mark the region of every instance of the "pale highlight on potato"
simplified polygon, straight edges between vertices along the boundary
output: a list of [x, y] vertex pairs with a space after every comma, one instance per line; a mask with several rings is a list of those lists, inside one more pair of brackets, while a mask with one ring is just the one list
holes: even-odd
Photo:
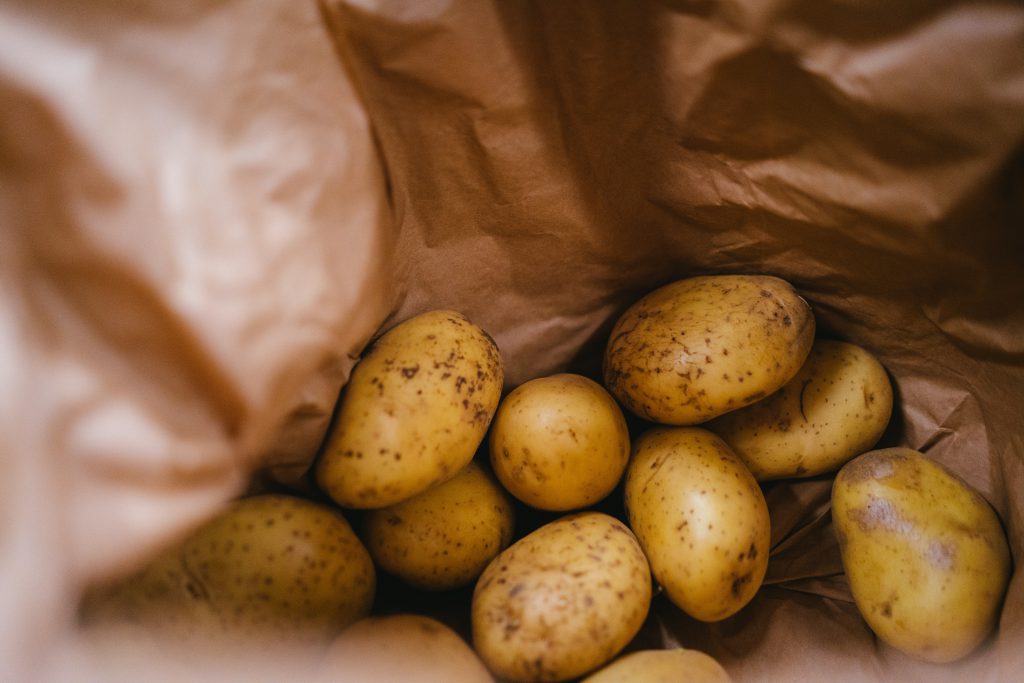
[[723, 438], [744, 461], [758, 480], [814, 476], [837, 469], [851, 458], [873, 448], [889, 424], [893, 403], [892, 387], [885, 369], [869, 352], [853, 344], [828, 340], [817, 340], [798, 374], [777, 392], [749, 406], [726, 414], [705, 425]]
[[409, 585], [428, 590], [447, 590], [456, 588], [475, 580], [491, 560], [511, 542], [514, 528], [514, 508], [507, 494], [481, 466], [472, 462], [452, 479], [395, 505], [367, 512], [364, 521], [363, 534], [368, 550], [379, 568], [397, 576]]
[[528, 505], [544, 510], [563, 511], [585, 507], [603, 499], [615, 488], [624, 471], [630, 452], [629, 434], [625, 420], [618, 405], [605, 389], [588, 378], [572, 374], [560, 374], [529, 381], [513, 390], [499, 406], [489, 437], [490, 459], [497, 477], [510, 493]]
[[767, 504], [759, 485], [744, 464], [718, 436], [699, 427], [653, 428], [636, 439], [625, 482], [625, 502], [630, 525], [649, 561], [654, 576], [674, 604], [694, 618], [708, 622], [723, 620], [743, 608], [756, 595], [766, 573], [770, 539], [770, 525]]
[[637, 651], [621, 657], [583, 680], [582, 683], [730, 683], [731, 679], [723, 667], [711, 656], [699, 651], [690, 649], [670, 649]]
[[292, 642], [298, 645], [328, 641], [348, 625], [368, 614], [373, 604], [376, 580], [372, 559], [340, 512], [307, 500], [284, 495], [261, 495], [237, 501], [182, 543], [168, 550], [135, 576], [93, 597], [85, 610], [91, 619], [132, 622], [171, 642], [216, 649], [222, 643], [250, 641], [280, 645]]
[[429, 617], [410, 614], [401, 614], [392, 616], [368, 618], [360, 621], [348, 628], [331, 646], [321, 668], [324, 677], [316, 679], [336, 683], [489, 683], [493, 680], [482, 662], [462, 638], [446, 625]]
[[787, 282], [772, 276], [716, 275], [684, 279], [662, 287], [639, 300], [622, 315], [611, 332], [604, 359], [604, 384], [627, 409], [643, 418], [668, 425], [694, 425], [762, 399], [784, 385], [797, 373], [810, 351], [816, 326], [810, 307]]
[[459, 313], [444, 310], [425, 313], [404, 322], [384, 334], [357, 364], [342, 397], [338, 415], [332, 427], [316, 469], [318, 485], [341, 506], [353, 508], [377, 508], [395, 504], [452, 477], [469, 462], [482, 441], [499, 402], [503, 381], [502, 359], [494, 342], [486, 333]]
[[999, 616], [1010, 573], [1010, 555], [1005, 534], [995, 512], [985, 499], [957, 476], [910, 448], [891, 448], [869, 452], [844, 465], [834, 481], [832, 497], [833, 522], [854, 601], [870, 628], [886, 643], [911, 656], [938, 663], [955, 661], [973, 651], [993, 629]]
[[617, 519], [598, 512], [583, 512], [561, 518], [534, 531], [503, 552], [488, 566], [476, 585], [472, 602], [472, 629], [475, 648], [490, 670], [499, 677], [518, 681], [561, 681], [580, 676], [612, 659], [638, 632], [647, 614], [651, 598], [650, 572], [645, 558], [631, 531]]

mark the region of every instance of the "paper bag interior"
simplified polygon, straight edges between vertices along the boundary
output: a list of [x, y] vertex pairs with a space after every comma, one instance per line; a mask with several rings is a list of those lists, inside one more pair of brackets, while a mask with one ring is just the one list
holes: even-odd
[[[598, 377], [601, 352], [616, 316], [643, 294], [672, 280], [704, 273], [765, 273], [785, 278], [812, 304], [820, 336], [847, 340], [871, 350], [890, 372], [897, 406], [882, 443], [919, 449], [975, 486], [999, 513], [1019, 567], [1024, 533], [1024, 153], [1024, 7], [1014, 3], [607, 2], [601, 3], [327, 0], [321, 3], [225, 2], [170, 8], [163, 3], [13, 4], [0, 11], [0, 153], [5, 275], [0, 376], [6, 378], [3, 500], [4, 580], [0, 649], [13, 671], [49, 670], [55, 679], [75, 680], [74, 603], [87, 585], [129, 571], [262, 476], [297, 487], [313, 459], [347, 374], [373, 334], [428, 308], [457, 308], [496, 338], [506, 366], [506, 387], [566, 369]], [[764, 588], [742, 613], [712, 626], [691, 620], [661, 597], [631, 648], [687, 646], [715, 655], [736, 680], [1012, 680], [1024, 670], [1024, 583], [1014, 574], [997, 631], [975, 654], [953, 665], [921, 664], [876, 641], [852, 603], [831, 529], [828, 476], [766, 484], [774, 547]], [[469, 602], [420, 596], [419, 606], [464, 626]], [[399, 610], [409, 594], [384, 581], [379, 609]]]

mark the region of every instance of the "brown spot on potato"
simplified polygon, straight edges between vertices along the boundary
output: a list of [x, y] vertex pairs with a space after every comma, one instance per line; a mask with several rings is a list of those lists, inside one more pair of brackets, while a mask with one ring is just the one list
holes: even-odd
[[741, 576], [734, 577], [730, 589], [733, 596], [739, 598], [742, 594], [743, 586], [751, 581], [752, 576], [748, 573]]

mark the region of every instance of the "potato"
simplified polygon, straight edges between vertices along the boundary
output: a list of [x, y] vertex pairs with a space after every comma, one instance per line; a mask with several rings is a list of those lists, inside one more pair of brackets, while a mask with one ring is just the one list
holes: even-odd
[[325, 681], [336, 683], [398, 682], [407, 683], [490, 683], [492, 679], [484, 665], [471, 649], [453, 630], [432, 618], [409, 613], [364, 619], [350, 627], [332, 644], [321, 668]]
[[647, 614], [652, 594], [648, 564], [630, 529], [614, 518], [599, 512], [586, 512], [562, 517], [530, 533], [495, 558], [481, 576], [474, 591], [471, 610], [473, 639], [477, 651], [492, 672], [500, 677], [520, 681], [559, 681], [576, 677], [607, 662], [625, 646], [639, 630]]
[[784, 280], [769, 276], [720, 275], [695, 277], [674, 282], [649, 294], [629, 308], [614, 325], [604, 357], [604, 384], [627, 409], [643, 418], [668, 425], [691, 425], [701, 423], [727, 412], [748, 405], [779, 389], [797, 373], [810, 351], [816, 329], [810, 306]]
[[139, 574], [102, 593], [88, 606], [98, 618], [128, 619], [179, 642], [201, 643], [254, 638], [267, 642], [324, 643], [353, 622], [369, 613], [374, 599], [375, 573], [371, 558], [347, 522], [338, 512], [310, 501], [283, 495], [265, 495], [239, 500], [184, 541], [162, 554]]
[[770, 539], [770, 525], [767, 505], [761, 489], [744, 464], [717, 435], [696, 427], [653, 428], [636, 439], [625, 479], [625, 502], [629, 521], [651, 565], [652, 572], [672, 602], [695, 619], [708, 622], [720, 621], [736, 613], [754, 597], [766, 573]]
[[408, 584], [427, 590], [448, 590], [464, 585], [476, 579], [491, 560], [511, 542], [514, 528], [514, 507], [503, 489], [477, 464], [472, 462], [452, 479], [395, 505], [367, 512], [364, 521], [364, 538], [368, 549], [378, 567], [397, 576]]
[[591, 380], [575, 374], [561, 374], [529, 381], [516, 388], [500, 404], [490, 434], [489, 444], [491, 463], [498, 478], [507, 490], [527, 505], [544, 510], [564, 511], [588, 506], [604, 498], [614, 489], [622, 475], [629, 457], [630, 447], [627, 425], [619, 407], [605, 389]]
[[340, 403], [340, 409], [316, 468], [317, 483], [341, 506], [352, 508], [377, 508], [395, 504], [454, 476], [471, 460], [483, 438], [499, 402], [503, 381], [502, 361], [495, 343], [485, 332], [458, 313], [444, 310], [425, 313], [404, 322], [384, 334], [356, 365]]
[[727, 683], [731, 680], [728, 674], [714, 658], [697, 650], [679, 648], [666, 650], [647, 650], [634, 652], [620, 658], [584, 679], [582, 683]]
[[705, 426], [725, 440], [747, 465], [758, 480], [813, 476], [837, 469], [848, 460], [872, 448], [883, 434], [891, 416], [893, 399], [891, 384], [884, 368], [871, 354], [857, 346], [839, 341], [817, 340], [800, 371], [783, 388], [757, 403], [721, 416]]
[[1010, 554], [999, 518], [985, 499], [957, 476], [909, 448], [888, 448], [865, 453], [845, 465], [834, 480], [832, 495], [833, 523], [854, 601], [870, 628], [885, 642], [908, 655], [934, 662], [951, 662], [973, 651], [992, 629], [998, 617], [1010, 573]]

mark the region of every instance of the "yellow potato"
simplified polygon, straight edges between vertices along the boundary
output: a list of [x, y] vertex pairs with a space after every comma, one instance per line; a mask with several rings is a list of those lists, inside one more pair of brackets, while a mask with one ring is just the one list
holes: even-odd
[[503, 371], [499, 351], [490, 336], [459, 313], [448, 311], [431, 311], [408, 320], [382, 335], [357, 365], [341, 399], [339, 413], [328, 437], [316, 470], [317, 482], [340, 506], [352, 508], [379, 508], [399, 502], [452, 477], [469, 462], [482, 440], [497, 407], [503, 383]]
[[883, 434], [891, 416], [893, 397], [891, 385], [884, 368], [871, 354], [857, 346], [839, 341], [817, 340], [800, 371], [783, 388], [757, 403], [726, 414], [707, 424], [707, 428], [721, 436], [744, 461], [758, 480], [811, 476], [835, 470], [851, 458], [872, 448]]
[[704, 429], [691, 427], [653, 428], [636, 439], [625, 482], [625, 501], [629, 521], [651, 565], [652, 572], [674, 604], [699, 621], [716, 622], [735, 614], [753, 598], [765, 577], [770, 539], [770, 526], [767, 505], [761, 489], [744, 464], [719, 437]]
[[797, 373], [810, 351], [816, 326], [809, 305], [783, 279], [767, 276], [719, 275], [688, 278], [665, 286], [645, 296], [622, 315], [611, 332], [604, 359], [604, 384], [628, 410], [646, 419], [668, 425], [694, 425], [757, 401], [780, 388]]
[[833, 523], [855, 603], [870, 627], [883, 641], [911, 656], [934, 662], [949, 662], [969, 654], [986, 637], [998, 619], [1010, 572], [1010, 556], [1006, 538], [997, 515], [984, 498], [951, 472], [908, 447], [876, 450], [857, 457], [842, 468], [834, 481], [832, 496]]
[[197, 644], [254, 638], [276, 644], [326, 642], [348, 625], [369, 613], [374, 599], [375, 574], [371, 558], [347, 522], [337, 511], [309, 501], [285, 495], [262, 495], [237, 501], [183, 542], [165, 552], [139, 574], [102, 593], [89, 607], [102, 617], [132, 621], [175, 640]]
[[428, 617], [410, 614], [363, 619], [351, 626], [332, 644], [321, 668], [325, 681], [336, 683], [400, 682], [405, 683], [489, 683], [493, 680], [481, 661], [465, 642], [452, 630], [440, 622]]
[[492, 672], [500, 677], [520, 681], [559, 681], [577, 677], [609, 661], [636, 635], [646, 617], [652, 596], [648, 564], [631, 531], [619, 521], [603, 513], [587, 512], [563, 517], [532, 532], [499, 555], [480, 576], [472, 599], [472, 624], [474, 647]]
[[454, 478], [395, 505], [367, 512], [364, 521], [364, 537], [368, 549], [378, 567], [397, 576], [410, 585], [429, 590], [448, 590], [464, 585], [476, 579], [491, 560], [511, 542], [514, 525], [514, 507], [504, 491], [478, 464], [472, 462]]
[[728, 683], [732, 680], [722, 666], [712, 657], [700, 651], [689, 649], [671, 649], [637, 651], [620, 658], [584, 679], [581, 683]]
[[582, 376], [571, 374], [561, 374], [525, 382], [508, 395], [500, 405], [491, 430], [489, 443], [491, 463], [498, 478], [509, 492], [528, 505], [544, 510], [563, 511], [585, 507], [603, 499], [614, 489], [622, 475], [629, 457], [630, 445], [626, 422], [616, 402], [600, 385]]

